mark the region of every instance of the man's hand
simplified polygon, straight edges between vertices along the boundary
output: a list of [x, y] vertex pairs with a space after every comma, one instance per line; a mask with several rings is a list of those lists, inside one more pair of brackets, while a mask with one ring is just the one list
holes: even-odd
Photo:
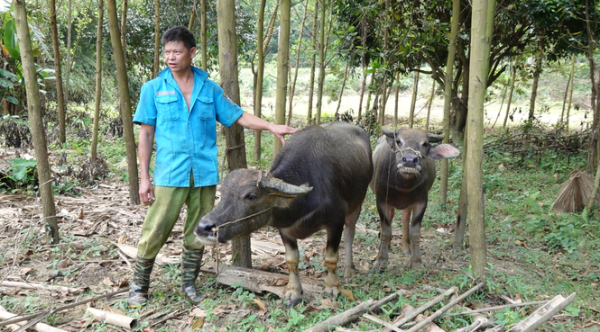
[[295, 133], [297, 129], [290, 127], [286, 125], [281, 125], [271, 124], [270, 128], [269, 126], [269, 131], [271, 131], [274, 135], [276, 137], [281, 141], [282, 145], [285, 145], [285, 140], [284, 136], [289, 134], [293, 134]]
[[144, 180], [142, 179], [140, 183], [139, 190], [139, 196], [141, 201], [143, 205], [150, 205], [155, 199], [151, 182], [148, 179]]
[[296, 129], [285, 125], [280, 125], [271, 123], [246, 112], [244, 112], [242, 116], [237, 120], [237, 123], [246, 128], [256, 130], [268, 130], [274, 134], [281, 142], [285, 146], [285, 140], [284, 136], [290, 134], [294, 134], [296, 131]]

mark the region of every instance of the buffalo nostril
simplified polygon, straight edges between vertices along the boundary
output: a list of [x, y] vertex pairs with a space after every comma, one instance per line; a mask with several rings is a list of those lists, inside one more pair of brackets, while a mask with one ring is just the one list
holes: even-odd
[[416, 164], [419, 162], [419, 158], [417, 157], [413, 159], [413, 163]]

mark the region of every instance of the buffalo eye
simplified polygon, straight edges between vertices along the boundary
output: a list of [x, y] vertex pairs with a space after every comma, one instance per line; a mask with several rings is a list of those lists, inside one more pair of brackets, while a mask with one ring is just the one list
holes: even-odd
[[427, 142], [423, 143], [423, 145], [424, 148], [429, 148], [430, 146], [431, 145]]
[[246, 200], [250, 201], [254, 201], [258, 198], [257, 197], [254, 193], [250, 193], [248, 194], [243, 198]]

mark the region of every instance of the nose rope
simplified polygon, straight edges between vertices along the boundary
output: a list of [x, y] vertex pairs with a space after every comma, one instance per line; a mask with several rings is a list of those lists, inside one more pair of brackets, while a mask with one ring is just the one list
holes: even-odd
[[396, 131], [394, 131], [394, 141], [395, 149], [394, 153], [401, 153], [403, 157], [404, 155], [404, 151], [411, 151], [419, 158], [423, 158], [422, 154], [418, 151], [410, 147], [408, 147], [401, 149], [398, 145], [397, 140]]

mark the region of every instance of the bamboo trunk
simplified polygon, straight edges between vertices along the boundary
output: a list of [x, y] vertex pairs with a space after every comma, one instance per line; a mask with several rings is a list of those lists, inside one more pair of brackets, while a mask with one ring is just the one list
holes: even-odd
[[[60, 329], [41, 323], [37, 323], [31, 328], [40, 332], [66, 332], [66, 330]], [[4, 307], [0, 306], [0, 320], [5, 320], [14, 318], [19, 316], [18, 315], [8, 312]], [[23, 321], [21, 322], [13, 324], [6, 326], [14, 331], [20, 328], [28, 322]]]
[[132, 330], [138, 326], [138, 322], [137, 319], [123, 315], [117, 314], [115, 313], [88, 307], [87, 312], [91, 314], [94, 318], [106, 323], [107, 324], [114, 325], [123, 328], [127, 330]]
[[415, 70], [414, 74], [413, 89], [410, 109], [408, 122], [409, 128], [413, 128], [414, 122], [414, 113], [415, 109], [418, 90], [419, 76], [419, 72]]

